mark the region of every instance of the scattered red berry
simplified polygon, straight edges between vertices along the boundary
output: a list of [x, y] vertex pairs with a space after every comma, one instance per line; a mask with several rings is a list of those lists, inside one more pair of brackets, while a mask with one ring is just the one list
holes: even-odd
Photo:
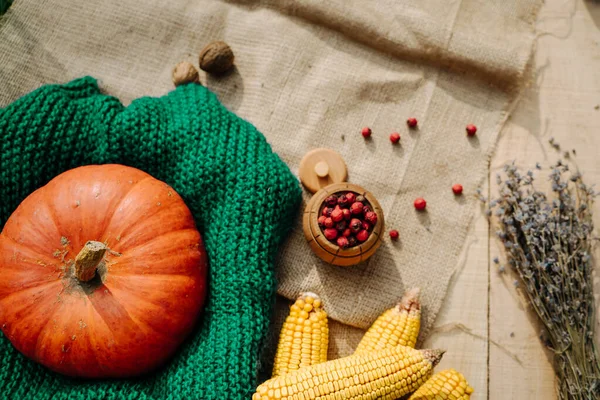
[[356, 234], [356, 239], [360, 242], [364, 242], [368, 239], [369, 235], [369, 232], [366, 230], [362, 230]]
[[371, 224], [374, 225], [377, 223], [377, 214], [371, 211], [365, 213], [365, 220]]
[[461, 195], [463, 191], [463, 186], [459, 184], [456, 184], [452, 186], [452, 191], [453, 191], [455, 195]]
[[372, 132], [370, 128], [368, 127], [364, 127], [361, 132], [361, 133], [364, 138], [369, 138], [371, 136]]
[[334, 222], [338, 222], [342, 221], [343, 217], [343, 213], [342, 209], [338, 206], [336, 206], [331, 214], [331, 218]]
[[328, 218], [322, 215], [320, 217], [319, 215], [318, 222], [319, 226], [323, 227], [324, 225], [325, 227], [325, 220]]
[[411, 128], [415, 128], [417, 126], [418, 122], [416, 118], [412, 117], [407, 119], [407, 125]]
[[332, 218], [330, 217], [326, 217], [324, 221], [324, 226], [327, 228], [333, 228], [334, 224], [334, 222]]
[[400, 134], [396, 132], [393, 132], [390, 136], [390, 141], [395, 144], [399, 142], [400, 140]]
[[363, 213], [363, 208], [364, 206], [362, 202], [355, 201], [350, 207], [350, 210], [353, 215], [358, 215]]
[[348, 194], [347, 192], [345, 196], [349, 204], [350, 205], [356, 201], [356, 195], [354, 193], [350, 192]]
[[350, 225], [349, 228], [351, 229], [352, 233], [358, 233], [362, 228], [362, 222], [360, 219], [354, 218], [350, 221]]
[[414, 202], [414, 207], [418, 210], [424, 210], [426, 207], [426, 203], [425, 199], [421, 198], [417, 198]]
[[389, 233], [390, 238], [393, 240], [397, 240], [399, 237], [399, 232], [396, 230], [390, 230]]
[[337, 238], [337, 245], [342, 248], [344, 249], [348, 247], [349, 246], [349, 242], [347, 238], [343, 236]]
[[324, 234], [325, 236], [328, 240], [335, 240], [338, 236], [338, 232], [336, 229], [332, 228], [328, 228], [324, 230]]
[[342, 234], [342, 236], [346, 237], [346, 238], [351, 236], [352, 234], [352, 232], [350, 228], [347, 228]]
[[471, 124], [470, 124], [466, 126], [466, 131], [468, 135], [469, 136], [473, 136], [475, 135], [477, 131], [477, 127], [475, 125]]
[[343, 209], [342, 211], [344, 220], [350, 220], [352, 216], [352, 214], [349, 209]]

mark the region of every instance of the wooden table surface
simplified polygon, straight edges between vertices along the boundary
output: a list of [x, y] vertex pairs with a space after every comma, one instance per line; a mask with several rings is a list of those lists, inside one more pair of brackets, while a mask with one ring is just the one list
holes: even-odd
[[[446, 301], [435, 324], [436, 328], [423, 347], [440, 347], [448, 350], [438, 369], [452, 367], [463, 372], [476, 391], [471, 399], [507, 400], [512, 399], [556, 399], [555, 382], [550, 353], [545, 351], [538, 338], [539, 329], [534, 328], [534, 321], [514, 285], [514, 277], [509, 274], [500, 274], [492, 260], [498, 255], [503, 260], [503, 254], [482, 210], [478, 210], [463, 252], [463, 260], [450, 285]], [[506, 162], [514, 161], [519, 167], [533, 169], [538, 160], [545, 168], [557, 158], [557, 153], [548, 146], [548, 139], [553, 136], [564, 150], [576, 149], [578, 155], [572, 159], [583, 173], [586, 182], [600, 188], [600, 108], [600, 61], [600, 3], [580, 0], [547, 0], [539, 15], [537, 47], [534, 58], [534, 76], [503, 129], [496, 153], [489, 166], [489, 179], [482, 190], [493, 196], [496, 188], [495, 177]], [[596, 232], [600, 226], [600, 202], [594, 208]], [[596, 265], [600, 265], [600, 252], [595, 251]], [[596, 282], [596, 293], [600, 295], [600, 285]], [[537, 173], [548, 175], [547, 168]]]

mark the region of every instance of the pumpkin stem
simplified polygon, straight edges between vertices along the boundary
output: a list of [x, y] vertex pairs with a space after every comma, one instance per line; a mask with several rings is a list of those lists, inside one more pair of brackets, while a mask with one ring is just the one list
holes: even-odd
[[81, 281], [87, 282], [94, 277], [99, 264], [101, 263], [108, 248], [104, 243], [96, 241], [88, 241], [76, 257], [75, 264], [75, 276]]

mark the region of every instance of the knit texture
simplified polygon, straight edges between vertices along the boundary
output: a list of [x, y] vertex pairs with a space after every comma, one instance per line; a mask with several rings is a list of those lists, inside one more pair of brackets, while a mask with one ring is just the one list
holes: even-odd
[[299, 184], [287, 167], [271, 149], [263, 136], [250, 124], [225, 109], [211, 92], [197, 84], [183, 85], [162, 98], [140, 98], [125, 108], [116, 98], [101, 94], [94, 78], [85, 77], [66, 84], [44, 86], [0, 110], [0, 222], [2, 226], [21, 201], [34, 190], [68, 169], [87, 164], [120, 163], [138, 168], [169, 184], [181, 195], [192, 212], [204, 239], [209, 259], [209, 294], [203, 316], [196, 329], [177, 354], [166, 366], [149, 376], [125, 380], [81, 381], [60, 376], [29, 360], [16, 351], [4, 336], [0, 334], [0, 398], [21, 399], [249, 399], [255, 388], [260, 351], [268, 330], [276, 288], [273, 267], [274, 256], [298, 209], [300, 198]]
[[8, 9], [12, 4], [13, 0], [0, 0], [0, 15], [3, 15]]

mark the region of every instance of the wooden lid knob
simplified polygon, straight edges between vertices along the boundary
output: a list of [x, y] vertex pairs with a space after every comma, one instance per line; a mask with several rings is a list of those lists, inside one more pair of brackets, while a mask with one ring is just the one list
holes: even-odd
[[320, 161], [315, 165], [314, 170], [318, 177], [321, 178], [325, 178], [329, 173], [329, 165], [324, 161]]
[[320, 189], [335, 183], [341, 183], [346, 181], [347, 177], [347, 167], [341, 155], [333, 150], [324, 148], [318, 148], [307, 153], [300, 162], [299, 171], [299, 176], [302, 183], [310, 192], [315, 193]]

